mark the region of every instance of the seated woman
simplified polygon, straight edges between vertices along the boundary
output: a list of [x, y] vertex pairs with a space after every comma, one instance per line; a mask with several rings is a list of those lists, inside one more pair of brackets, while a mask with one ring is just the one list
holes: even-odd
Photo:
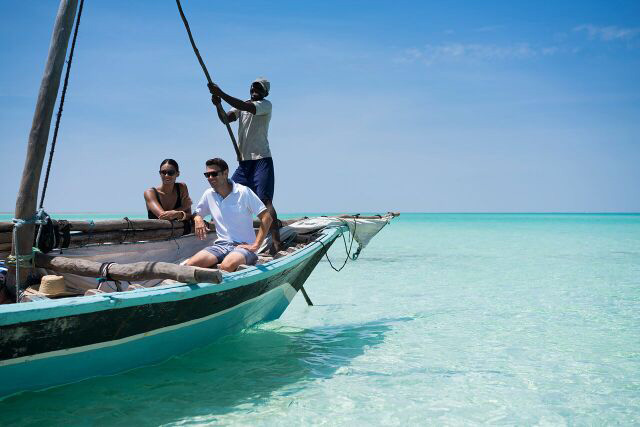
[[183, 221], [191, 218], [191, 200], [189, 196], [187, 187], [185, 183], [177, 183], [175, 179], [180, 175], [178, 163], [172, 159], [166, 159], [161, 162], [159, 173], [162, 181], [160, 186], [151, 188], [145, 191], [144, 195], [148, 212], [148, 219], [179, 220]]

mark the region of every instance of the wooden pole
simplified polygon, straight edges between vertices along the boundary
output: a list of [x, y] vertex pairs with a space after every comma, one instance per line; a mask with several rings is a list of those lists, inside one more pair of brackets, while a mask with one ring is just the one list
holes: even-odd
[[[48, 55], [36, 105], [28, 142], [27, 153], [16, 203], [15, 218], [23, 220], [29, 220], [33, 218], [36, 212], [38, 189], [42, 166], [45, 155], [53, 110], [55, 105], [68, 44], [73, 25], [78, 4], [77, 0], [61, 0], [55, 22]], [[29, 255], [34, 241], [34, 227], [31, 223], [19, 228], [17, 232], [16, 255]], [[30, 270], [21, 266], [19, 279], [20, 284], [25, 280]], [[15, 271], [12, 267], [9, 272], [9, 278], [15, 278]], [[14, 286], [9, 287], [12, 291]]]
[[[137, 280], [170, 279], [183, 283], [219, 283], [223, 280], [220, 270], [173, 264], [165, 262], [136, 262], [138, 263], [120, 264], [112, 263], [107, 270], [111, 279], [130, 281]], [[37, 253], [35, 257], [35, 263], [37, 267], [52, 270], [58, 273], [76, 274], [80, 276], [97, 278], [101, 276], [102, 263], [76, 258], [72, 258], [61, 256], [53, 256]]]
[[[180, 15], [187, 31], [190, 42], [208, 82], [209, 83], [213, 83], [208, 71], [195, 44], [188, 22], [181, 7], [180, 0], [176, 0]], [[223, 109], [220, 103], [216, 104], [216, 106], [218, 113], [223, 120], [228, 132], [236, 154], [238, 162], [242, 161], [240, 152], [233, 132], [228, 122], [226, 113]]]
[[301, 291], [305, 300], [308, 305], [309, 306], [313, 306], [313, 304], [308, 295], [306, 291], [302, 285], [301, 287]]

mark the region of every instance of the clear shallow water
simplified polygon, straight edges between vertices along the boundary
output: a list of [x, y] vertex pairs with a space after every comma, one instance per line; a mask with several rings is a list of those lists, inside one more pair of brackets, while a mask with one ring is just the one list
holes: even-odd
[[[358, 260], [337, 274], [323, 260], [305, 286], [316, 306], [309, 308], [298, 295], [282, 318], [161, 364], [108, 378], [98, 378], [37, 393], [27, 393], [0, 402], [0, 425], [118, 425], [126, 423], [145, 425], [220, 424], [265, 425], [318, 424], [439, 424], [458, 425], [481, 424], [638, 424], [640, 420], [640, 215], [403, 214], [375, 238]], [[329, 253], [335, 264], [341, 264], [345, 252], [339, 240]]]

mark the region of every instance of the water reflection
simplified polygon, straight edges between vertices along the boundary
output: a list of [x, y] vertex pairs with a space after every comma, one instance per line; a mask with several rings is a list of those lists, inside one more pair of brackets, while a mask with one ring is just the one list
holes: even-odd
[[193, 420], [201, 416], [211, 419], [242, 407], [260, 404], [273, 395], [290, 395], [305, 387], [309, 382], [330, 377], [340, 368], [364, 353], [365, 349], [381, 344], [393, 323], [411, 320], [404, 318], [370, 322], [365, 324], [328, 326], [307, 330], [273, 326], [273, 323], [232, 336], [226, 337], [209, 346], [170, 360], [157, 366], [143, 368], [110, 377], [97, 378], [40, 392], [31, 392], [12, 397], [0, 402], [3, 425], [37, 425], [45, 422], [49, 425], [92, 424], [120, 424], [124, 422], [144, 425], [176, 422], [185, 418]]

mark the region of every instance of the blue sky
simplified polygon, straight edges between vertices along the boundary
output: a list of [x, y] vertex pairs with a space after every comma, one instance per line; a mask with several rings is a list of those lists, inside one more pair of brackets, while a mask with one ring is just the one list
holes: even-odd
[[[250, 81], [264, 75], [273, 83], [270, 97], [274, 108], [269, 137], [276, 167], [275, 207], [282, 212], [347, 211], [463, 212], [640, 211], [640, 2], [425, 2], [421, 1], [229, 2], [186, 1], [182, 2], [199, 48], [214, 80], [231, 95], [246, 98]], [[177, 159], [194, 200], [208, 186], [202, 175], [205, 159], [219, 155], [235, 166], [233, 151], [224, 127], [216, 119], [202, 75], [173, 1], [86, 1], [46, 204], [47, 211], [144, 212], [143, 190], [159, 183], [157, 168], [163, 158]], [[54, 1], [1, 2], [0, 7], [0, 183], [0, 211], [12, 213], [25, 155], [26, 144], [57, 7]]]

